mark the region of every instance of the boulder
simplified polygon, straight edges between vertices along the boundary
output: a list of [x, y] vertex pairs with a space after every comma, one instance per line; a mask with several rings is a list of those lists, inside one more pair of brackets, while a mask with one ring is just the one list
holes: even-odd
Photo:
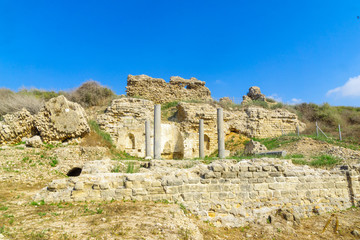
[[243, 102], [241, 103], [247, 103], [253, 101], [262, 101], [266, 102], [266, 97], [263, 93], [262, 95], [260, 88], [256, 86], [253, 86], [249, 88], [249, 91], [246, 96], [245, 94], [243, 97]]
[[260, 88], [255, 86], [253, 86], [249, 88], [249, 91], [247, 95], [249, 97], [253, 100], [267, 101], [266, 100], [266, 99], [265, 95], [261, 93]]
[[73, 138], [81, 137], [90, 132], [90, 128], [87, 122], [87, 118], [86, 114], [84, 110], [79, 104], [69, 101], [62, 95], [55, 98], [50, 99], [35, 117], [35, 126], [39, 133], [42, 139], [47, 142], [50, 141], [62, 141]]
[[224, 98], [220, 98], [219, 101], [220, 103], [225, 104], [229, 104], [229, 105], [233, 104], [233, 101], [228, 97], [222, 97]]
[[20, 142], [22, 138], [31, 137], [35, 131], [34, 123], [34, 119], [31, 113], [24, 108], [22, 110], [11, 114], [7, 114], [3, 116], [3, 121], [0, 121], [0, 144], [9, 143], [15, 143]]
[[265, 152], [267, 151], [267, 148], [259, 142], [252, 140], [250, 140], [249, 143], [246, 144], [245, 147], [244, 153], [247, 155], [253, 155]]
[[37, 136], [34, 136], [30, 138], [26, 139], [26, 146], [29, 147], [40, 148], [43, 144], [42, 140], [41, 140], [40, 136], [36, 135]]

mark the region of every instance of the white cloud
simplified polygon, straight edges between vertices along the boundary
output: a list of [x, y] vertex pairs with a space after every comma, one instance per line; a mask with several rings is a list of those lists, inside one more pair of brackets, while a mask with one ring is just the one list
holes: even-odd
[[215, 84], [220, 85], [225, 85], [226, 83], [221, 80], [215, 80]]
[[293, 105], [299, 104], [303, 102], [303, 100], [302, 99], [292, 98], [290, 102], [288, 102], [288, 104]]
[[342, 86], [329, 90], [326, 95], [329, 96], [334, 95], [342, 97], [360, 97], [360, 74], [359, 76], [351, 78]]
[[[277, 94], [270, 94], [272, 95], [268, 96], [267, 97], [276, 101], [277, 102], [285, 103], [285, 101], [283, 101], [282, 97], [281, 97]], [[301, 99], [296, 98], [292, 98], [291, 100], [286, 102], [286, 104], [293, 105], [298, 104], [303, 102], [303, 100]]]
[[274, 100], [278, 102], [283, 102], [282, 99], [283, 98], [277, 95], [279, 94], [271, 94], [270, 96], [266, 96], [269, 98]]

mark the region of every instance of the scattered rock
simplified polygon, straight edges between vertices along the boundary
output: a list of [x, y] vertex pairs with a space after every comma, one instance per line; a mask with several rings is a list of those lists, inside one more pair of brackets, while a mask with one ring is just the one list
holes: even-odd
[[245, 147], [244, 153], [247, 155], [253, 155], [265, 152], [267, 151], [267, 148], [259, 142], [252, 140], [250, 140], [249, 143], [246, 144]]
[[40, 148], [43, 144], [42, 140], [41, 140], [40, 136], [36, 135], [37, 136], [34, 136], [30, 138], [26, 139], [26, 146], [29, 147]]
[[354, 229], [355, 230], [351, 231], [351, 234], [354, 236], [359, 238], [360, 236], [360, 232], [358, 230]]

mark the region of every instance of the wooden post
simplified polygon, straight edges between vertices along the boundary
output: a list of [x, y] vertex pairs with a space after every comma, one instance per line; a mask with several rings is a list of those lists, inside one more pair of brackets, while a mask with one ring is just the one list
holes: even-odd
[[341, 132], [340, 124], [338, 125], [339, 131], [339, 137], [340, 141], [342, 141], [342, 137]]
[[316, 135], [318, 138], [319, 133], [317, 121], [316, 122]]

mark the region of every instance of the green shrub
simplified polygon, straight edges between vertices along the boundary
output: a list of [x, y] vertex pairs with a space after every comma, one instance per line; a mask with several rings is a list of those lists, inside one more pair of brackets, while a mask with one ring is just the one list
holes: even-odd
[[78, 88], [75, 91], [68, 93], [66, 97], [70, 100], [78, 103], [85, 107], [96, 106], [106, 105], [116, 96], [112, 90], [99, 84], [98, 82], [92, 80], [84, 83]]

